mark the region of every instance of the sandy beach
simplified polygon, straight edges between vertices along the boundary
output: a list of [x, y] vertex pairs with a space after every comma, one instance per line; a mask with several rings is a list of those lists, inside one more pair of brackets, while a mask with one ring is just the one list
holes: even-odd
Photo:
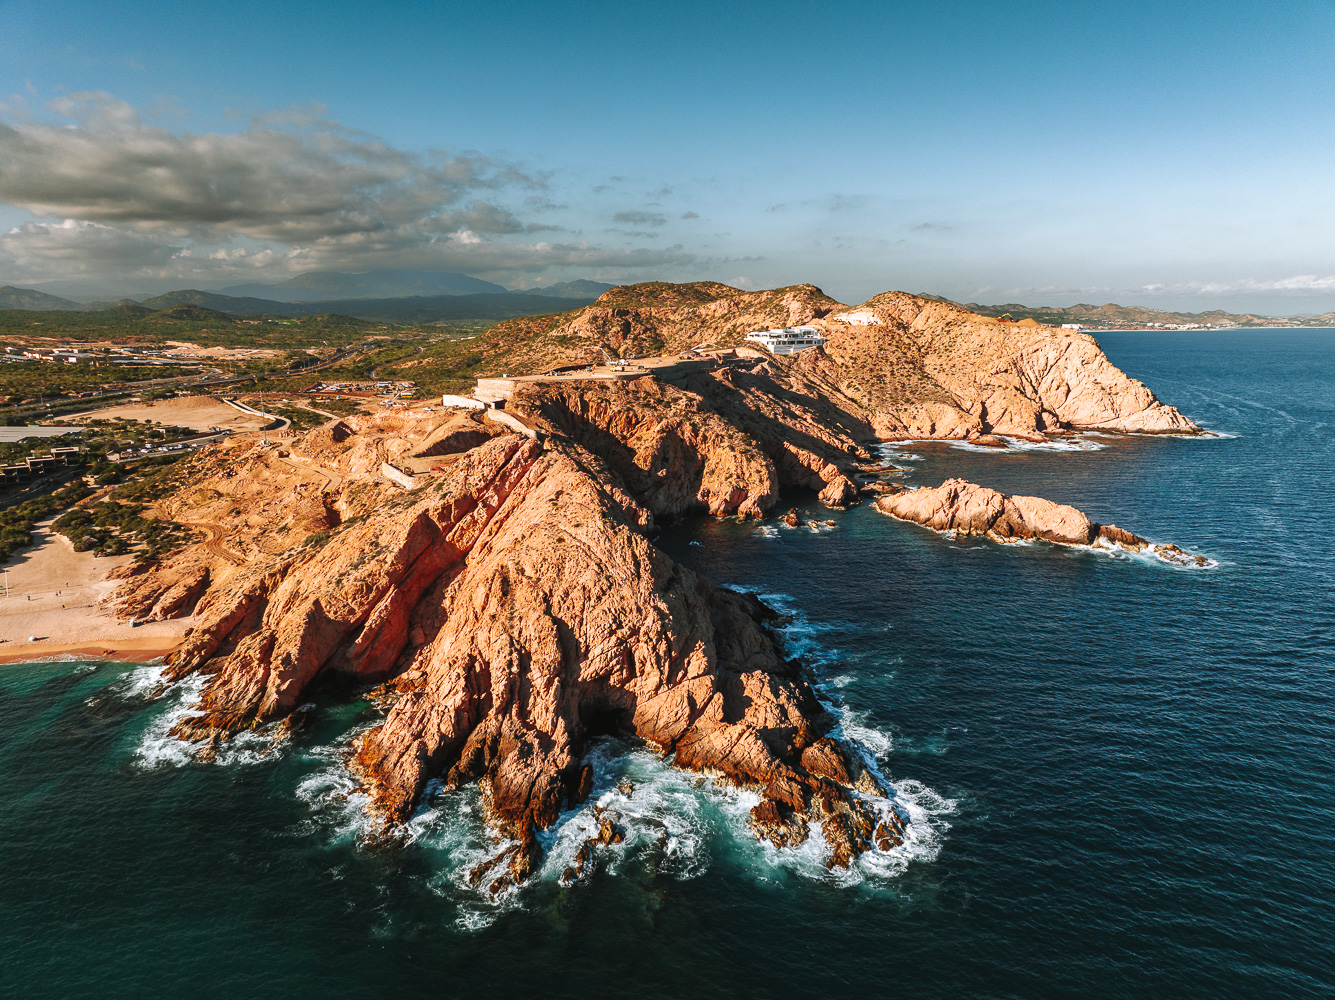
[[116, 586], [117, 581], [105, 579], [108, 572], [131, 561], [130, 556], [96, 558], [91, 552], [75, 552], [69, 540], [50, 531], [45, 523], [34, 533], [39, 542], [22, 550], [0, 571], [0, 580], [7, 580], [8, 588], [0, 598], [0, 664], [32, 660], [59, 655], [85, 655], [91, 658], [147, 661], [176, 649], [194, 619], [182, 619], [133, 627], [100, 609], [97, 603]]

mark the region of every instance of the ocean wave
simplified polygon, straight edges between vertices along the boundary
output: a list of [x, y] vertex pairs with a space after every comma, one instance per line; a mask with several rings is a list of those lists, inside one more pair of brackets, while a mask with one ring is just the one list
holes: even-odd
[[[344, 843], [368, 840], [374, 830], [373, 821], [365, 809], [371, 800], [346, 766], [346, 746], [372, 724], [363, 724], [347, 731], [331, 744], [303, 748], [302, 761], [317, 767], [297, 784], [294, 796], [308, 808], [309, 816], [299, 827], [302, 834], [321, 834], [331, 843]], [[428, 798], [429, 788], [422, 798]]]
[[875, 449], [885, 462], [901, 461], [908, 462], [919, 462], [924, 460], [924, 456], [908, 451], [903, 450], [907, 444], [920, 442], [896, 441], [898, 442], [884, 442], [877, 445]]
[[1092, 545], [1071, 547], [1115, 558], [1127, 559], [1157, 567], [1185, 571], [1201, 571], [1218, 569], [1221, 565], [1218, 560], [1195, 552], [1152, 542], [1144, 549], [1138, 551], [1127, 548], [1102, 538], [1097, 538]]
[[134, 758], [140, 767], [148, 769], [166, 766], [178, 767], [199, 763], [211, 763], [225, 766], [254, 764], [266, 759], [279, 744], [274, 738], [277, 724], [260, 731], [244, 731], [209, 742], [183, 741], [170, 733], [180, 720], [202, 715], [195, 707], [209, 679], [201, 675], [191, 675], [174, 683], [164, 680], [165, 665], [157, 664], [132, 670], [112, 686], [108, 693], [124, 701], [161, 702], [161, 707], [151, 717], [134, 751]]

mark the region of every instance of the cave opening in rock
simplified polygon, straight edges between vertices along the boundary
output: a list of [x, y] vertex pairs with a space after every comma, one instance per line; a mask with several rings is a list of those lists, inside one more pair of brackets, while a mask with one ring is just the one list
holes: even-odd
[[633, 713], [630, 709], [604, 701], [594, 701], [581, 703], [579, 714], [580, 723], [586, 740], [590, 741], [603, 737], [614, 737], [623, 738], [634, 735], [632, 720]]

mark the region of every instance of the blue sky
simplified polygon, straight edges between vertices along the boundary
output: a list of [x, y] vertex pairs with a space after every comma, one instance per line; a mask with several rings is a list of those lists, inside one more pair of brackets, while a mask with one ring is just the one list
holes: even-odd
[[35, 3], [0, 3], [0, 283], [133, 291], [278, 280], [304, 269], [404, 267], [460, 270], [518, 287], [583, 276], [611, 280], [713, 278], [752, 288], [810, 280], [849, 302], [892, 287], [984, 302], [1140, 302], [1175, 307], [1305, 312], [1335, 309], [1335, 86], [1335, 3], [579, 3], [355, 4]]

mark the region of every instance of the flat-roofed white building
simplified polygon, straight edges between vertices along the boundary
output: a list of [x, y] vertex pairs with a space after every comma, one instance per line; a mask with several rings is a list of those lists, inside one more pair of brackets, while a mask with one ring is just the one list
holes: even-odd
[[762, 331], [754, 331], [746, 335], [745, 340], [761, 344], [775, 354], [790, 354], [825, 344], [826, 339], [817, 328], [810, 326], [800, 326]]

